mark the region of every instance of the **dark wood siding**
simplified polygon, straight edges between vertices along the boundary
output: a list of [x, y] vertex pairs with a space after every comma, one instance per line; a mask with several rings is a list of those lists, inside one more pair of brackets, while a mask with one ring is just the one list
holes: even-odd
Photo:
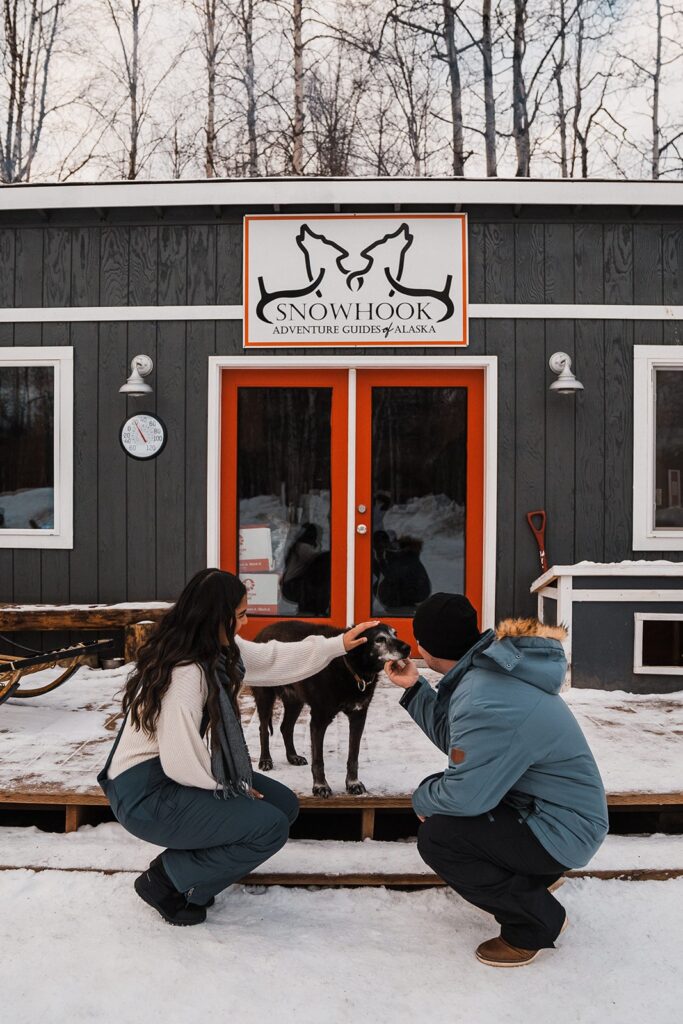
[[[126, 323], [0, 324], [0, 346], [72, 344], [75, 357], [75, 545], [73, 551], [0, 550], [0, 601], [64, 601], [172, 599], [206, 558], [206, 433], [208, 356], [242, 353], [240, 325], [234, 322], [133, 322]], [[633, 552], [631, 544], [633, 344], [681, 344], [681, 327], [675, 322], [485, 320], [472, 320], [470, 352], [497, 355], [499, 368], [497, 614], [532, 614], [537, 604], [527, 588], [539, 572], [537, 551], [524, 514], [539, 507], [548, 512], [547, 549], [552, 563], [571, 563], [586, 558], [601, 561], [634, 557], [682, 559], [683, 552]], [[102, 219], [92, 211], [54, 211], [47, 222], [36, 214], [3, 214], [0, 223], [0, 302], [2, 306], [124, 305], [241, 303], [241, 210], [115, 210]], [[470, 297], [473, 303], [683, 303], [683, 222], [678, 212], [532, 208], [518, 211], [479, 207], [470, 209]], [[169, 429], [169, 443], [159, 459], [147, 464], [128, 460], [119, 447], [118, 430], [126, 415], [143, 407], [159, 413]], [[156, 359], [151, 400], [125, 398], [117, 392], [133, 355], [146, 351]], [[549, 393], [548, 355], [559, 349], [568, 351], [586, 390], [571, 398]]]

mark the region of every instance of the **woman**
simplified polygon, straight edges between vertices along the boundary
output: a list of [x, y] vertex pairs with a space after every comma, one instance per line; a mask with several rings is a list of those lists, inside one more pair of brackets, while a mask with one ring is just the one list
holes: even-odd
[[312, 636], [296, 643], [254, 643], [236, 638], [248, 620], [245, 585], [234, 575], [213, 568], [197, 572], [140, 652], [136, 670], [126, 684], [123, 701], [124, 722], [98, 779], [120, 824], [138, 838], [167, 847], [133, 883], [139, 896], [173, 925], [201, 924], [216, 894], [257, 867], [283, 846], [299, 810], [296, 796], [284, 785], [253, 772], [239, 719], [237, 696], [243, 682], [253, 686], [289, 684], [319, 672], [332, 660], [367, 641], [359, 635], [373, 623], [364, 623], [335, 638]]

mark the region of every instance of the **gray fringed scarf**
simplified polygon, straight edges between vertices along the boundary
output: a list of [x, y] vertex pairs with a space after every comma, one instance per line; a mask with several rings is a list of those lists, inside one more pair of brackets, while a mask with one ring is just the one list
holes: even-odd
[[[220, 720], [217, 727], [212, 730], [211, 743], [211, 762], [212, 772], [218, 784], [214, 796], [226, 798], [242, 795], [253, 799], [251, 792], [253, 778], [251, 760], [239, 717], [235, 711], [229, 696], [230, 682], [227, 672], [225, 655], [219, 658], [215, 673], [219, 686], [219, 698]], [[245, 673], [244, 665], [240, 657], [236, 664], [236, 668], [243, 678]]]

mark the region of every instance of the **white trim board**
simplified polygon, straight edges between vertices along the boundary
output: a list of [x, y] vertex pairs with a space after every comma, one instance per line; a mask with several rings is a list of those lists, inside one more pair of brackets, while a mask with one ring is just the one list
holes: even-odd
[[633, 399], [634, 423], [639, 425], [640, 429], [634, 430], [633, 447], [633, 479], [642, 485], [633, 487], [633, 550], [674, 550], [683, 551], [683, 528], [664, 528], [655, 526], [655, 433], [656, 411], [655, 376], [658, 369], [674, 369], [680, 372], [683, 380], [683, 346], [635, 345], [634, 350], [634, 394]]
[[[424, 357], [375, 355], [354, 357], [313, 355], [305, 356], [210, 356], [208, 362], [207, 508], [207, 566], [219, 565], [220, 541], [220, 510], [221, 372], [225, 369], [322, 369], [345, 369], [350, 371], [369, 369], [425, 369]], [[497, 392], [497, 356], [448, 356], [438, 355], [429, 360], [429, 369], [483, 369], [485, 373], [485, 431], [483, 588], [482, 609], [482, 627], [487, 628], [495, 623], [496, 549], [497, 489], [497, 423], [498, 419]], [[353, 614], [355, 596], [347, 578], [347, 616]], [[351, 428], [356, 416], [349, 415], [349, 451], [355, 451], [355, 437], [351, 437]], [[355, 389], [352, 385], [349, 389], [349, 400], [355, 400]], [[352, 550], [350, 545], [347, 559]]]
[[522, 206], [656, 206], [677, 207], [683, 205], [683, 182], [561, 179], [363, 178], [304, 178], [217, 179], [86, 182], [43, 184], [10, 184], [0, 187], [0, 209], [7, 210], [100, 208], [117, 207], [221, 206], [304, 205], [308, 208], [318, 205], [357, 204], [366, 208], [394, 204], [430, 204], [459, 205], [484, 204]]
[[554, 565], [532, 583], [530, 589], [530, 593], [536, 593], [549, 584], [560, 577], [590, 576], [594, 577], [607, 576], [674, 576], [683, 576], [683, 562], [663, 562], [659, 561], [645, 562], [626, 562], [615, 563], [579, 563], [572, 565]]
[[676, 621], [683, 622], [683, 612], [672, 613], [638, 612], [634, 616], [634, 653], [633, 670], [634, 674], [659, 675], [683, 675], [683, 665], [676, 666], [672, 665], [662, 666], [644, 665], [642, 652], [643, 648], [643, 621]]
[[46, 347], [18, 347], [0, 348], [0, 366], [52, 366], [54, 370], [54, 527], [50, 529], [0, 529], [0, 549], [73, 549], [73, 427], [74, 405], [73, 379], [74, 373], [73, 348], [68, 346]]
[[[192, 321], [213, 320], [242, 321], [244, 307], [240, 304], [225, 305], [210, 305], [97, 306], [43, 307], [0, 307], [0, 322], [5, 323], [160, 321]], [[631, 321], [683, 321], [683, 306], [602, 304], [568, 304], [474, 303], [469, 305], [469, 319], [593, 320], [606, 321], [618, 320]]]

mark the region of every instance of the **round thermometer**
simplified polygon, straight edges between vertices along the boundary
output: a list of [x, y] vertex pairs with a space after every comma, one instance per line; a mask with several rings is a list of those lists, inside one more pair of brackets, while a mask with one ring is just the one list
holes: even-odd
[[141, 460], [156, 458], [165, 446], [167, 439], [167, 430], [161, 419], [156, 414], [140, 412], [127, 419], [121, 427], [120, 436], [120, 441], [124, 450], [130, 457]]

